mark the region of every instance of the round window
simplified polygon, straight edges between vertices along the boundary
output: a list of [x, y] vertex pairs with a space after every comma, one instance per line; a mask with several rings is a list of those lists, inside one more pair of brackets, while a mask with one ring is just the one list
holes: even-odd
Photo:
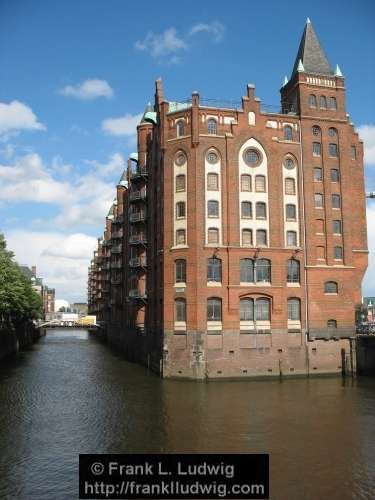
[[243, 155], [244, 160], [247, 165], [254, 167], [258, 166], [261, 162], [262, 160], [262, 156], [260, 152], [256, 149], [252, 148], [246, 149]]
[[284, 164], [285, 168], [289, 169], [290, 170], [294, 168], [295, 166], [293, 159], [289, 158], [287, 158], [284, 160]]
[[207, 154], [206, 158], [209, 163], [214, 164], [218, 162], [218, 155], [213, 151], [209, 151]]
[[175, 164], [179, 166], [181, 166], [185, 164], [186, 160], [186, 158], [184, 154], [183, 153], [179, 153], [176, 158], [175, 160]]

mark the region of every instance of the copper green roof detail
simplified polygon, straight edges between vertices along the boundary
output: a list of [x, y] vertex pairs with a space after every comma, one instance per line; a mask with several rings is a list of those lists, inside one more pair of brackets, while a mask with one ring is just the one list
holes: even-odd
[[148, 112], [144, 114], [144, 119], [141, 121], [155, 124], [157, 123], [157, 113], [153, 111], [148, 111]]
[[342, 77], [343, 77], [343, 75], [340, 68], [338, 64], [336, 64], [335, 75], [335, 76]]
[[309, 18], [308, 17], [295, 61], [292, 73], [293, 77], [299, 70], [299, 62], [301, 62], [305, 72], [320, 75], [333, 75], [333, 71], [315, 33]]
[[132, 160], [138, 162], [138, 153], [132, 152], [134, 153], [131, 153], [129, 157], [131, 161]]
[[109, 219], [113, 219], [114, 217], [114, 205], [112, 204], [107, 215], [108, 220]]
[[[153, 113], [156, 117], [156, 113], [154, 112], [154, 108], [151, 104], [150, 101], [146, 107], [140, 122], [142, 125], [142, 123], [146, 123], [150, 120], [147, 119], [149, 113]], [[156, 121], [155, 122], [156, 124]]]
[[127, 170], [125, 169], [118, 183], [118, 185], [125, 186], [123, 187], [128, 187], [127, 172]]
[[305, 72], [304, 66], [301, 60], [301, 58], [298, 63], [297, 72]]

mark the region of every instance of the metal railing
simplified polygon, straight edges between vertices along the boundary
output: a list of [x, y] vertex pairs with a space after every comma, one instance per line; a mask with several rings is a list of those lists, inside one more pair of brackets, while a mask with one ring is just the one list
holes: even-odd
[[129, 197], [130, 201], [135, 201], [142, 200], [146, 199], [146, 190], [139, 190], [131, 192]]
[[130, 175], [131, 179], [135, 179], [135, 178], [147, 176], [148, 174], [147, 166], [138, 166], [135, 170], [131, 171]]
[[129, 263], [130, 267], [143, 267], [147, 265], [147, 258], [146, 256], [142, 256], [140, 257], [135, 257], [130, 259]]
[[132, 223], [145, 221], [146, 219], [146, 211], [138, 211], [140, 212], [136, 212], [130, 213], [129, 217], [129, 221]]
[[375, 336], [375, 323], [368, 323], [364, 324], [360, 324], [356, 326], [356, 331], [357, 335], [371, 335]]
[[111, 253], [116, 254], [118, 254], [122, 252], [122, 246], [120, 243], [119, 245], [113, 246], [111, 250]]

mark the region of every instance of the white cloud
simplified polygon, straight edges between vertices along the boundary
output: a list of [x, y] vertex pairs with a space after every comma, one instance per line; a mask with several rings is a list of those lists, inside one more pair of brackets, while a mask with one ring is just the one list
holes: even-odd
[[120, 177], [125, 167], [125, 160], [122, 154], [118, 153], [113, 153], [115, 154], [111, 155], [107, 163], [101, 163], [97, 161], [93, 160], [86, 160], [86, 163], [93, 166], [96, 170], [98, 174], [105, 177], [109, 175], [118, 174]]
[[213, 21], [210, 23], [198, 23], [193, 26], [189, 32], [189, 36], [193, 36], [201, 33], [205, 33], [212, 36], [213, 41], [217, 42], [221, 41], [224, 35], [225, 31], [225, 26], [218, 21]]
[[87, 271], [93, 251], [97, 244], [97, 238], [81, 233], [75, 233], [67, 235], [57, 232], [51, 232], [20, 230], [14, 230], [5, 234], [10, 249], [15, 252], [16, 260], [21, 264], [31, 266], [35, 264], [37, 268], [37, 274], [43, 278], [46, 285], [56, 288], [57, 297], [70, 301], [86, 301]]
[[364, 159], [366, 164], [371, 165], [375, 165], [375, 125], [371, 124], [365, 124], [355, 128], [361, 138], [364, 142]]
[[102, 130], [106, 133], [110, 135], [119, 136], [132, 136], [136, 134], [136, 128], [140, 121], [142, 117], [142, 113], [136, 115], [126, 114], [122, 117], [114, 118], [110, 118], [103, 120], [102, 125]]
[[144, 51], [150, 54], [153, 58], [159, 62], [164, 62], [170, 64], [176, 64], [180, 62], [180, 55], [190, 49], [193, 37], [202, 34], [209, 35], [211, 40], [216, 43], [222, 40], [225, 30], [225, 26], [218, 21], [213, 21], [208, 23], [200, 22], [192, 26], [186, 35], [179, 35], [175, 27], [171, 27], [160, 33], [148, 32], [144, 39], [136, 41], [134, 46], [138, 50]]
[[369, 253], [369, 265], [365, 277], [363, 284], [363, 294], [366, 296], [375, 296], [375, 257], [374, 259], [375, 251], [375, 204], [369, 200], [367, 208], [367, 223], [368, 245]]
[[[115, 194], [115, 189], [113, 183], [107, 182], [98, 177], [98, 165], [103, 165], [105, 175], [113, 174], [118, 167], [119, 177], [122, 172], [123, 159], [121, 155], [117, 154], [112, 155], [107, 164], [101, 164], [97, 162], [90, 162], [95, 164], [94, 169], [83, 175], [69, 176], [69, 180], [63, 177], [71, 172], [73, 166], [65, 165], [61, 157], [55, 157], [48, 168], [37, 153], [33, 153], [16, 158], [12, 164], [0, 165], [0, 202], [11, 203], [27, 202], [45, 203], [60, 207], [60, 212], [52, 222], [55, 227], [67, 229], [77, 226], [102, 224]], [[37, 219], [34, 224], [38, 224]]]
[[135, 44], [136, 49], [148, 52], [155, 58], [172, 54], [185, 50], [187, 50], [188, 46], [186, 42], [182, 38], [178, 36], [176, 28], [172, 27], [158, 34], [151, 32], [147, 33], [147, 34], [143, 41], [137, 41]]
[[58, 92], [63, 95], [68, 97], [72, 97], [83, 100], [92, 100], [101, 97], [111, 98], [114, 94], [113, 90], [106, 80], [94, 79], [88, 79], [76, 85], [68, 85], [63, 88]]
[[36, 116], [33, 112], [31, 108], [21, 102], [14, 100], [8, 104], [4, 103], [0, 103], [0, 135], [7, 134], [17, 133], [22, 130], [45, 130], [46, 128], [43, 124], [39, 122]]

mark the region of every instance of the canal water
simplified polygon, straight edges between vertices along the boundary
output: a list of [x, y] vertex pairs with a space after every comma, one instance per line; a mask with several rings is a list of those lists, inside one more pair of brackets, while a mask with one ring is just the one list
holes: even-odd
[[278, 381], [224, 382], [200, 383], [162, 380], [142, 367], [126, 362], [83, 331], [51, 330], [32, 350], [22, 353], [17, 360], [0, 367], [0, 498], [10, 500], [69, 500], [78, 498], [78, 453], [167, 452], [270, 453], [271, 498], [276, 500], [375, 499], [375, 379], [364, 378], [342, 382], [341, 378], [321, 378]]

